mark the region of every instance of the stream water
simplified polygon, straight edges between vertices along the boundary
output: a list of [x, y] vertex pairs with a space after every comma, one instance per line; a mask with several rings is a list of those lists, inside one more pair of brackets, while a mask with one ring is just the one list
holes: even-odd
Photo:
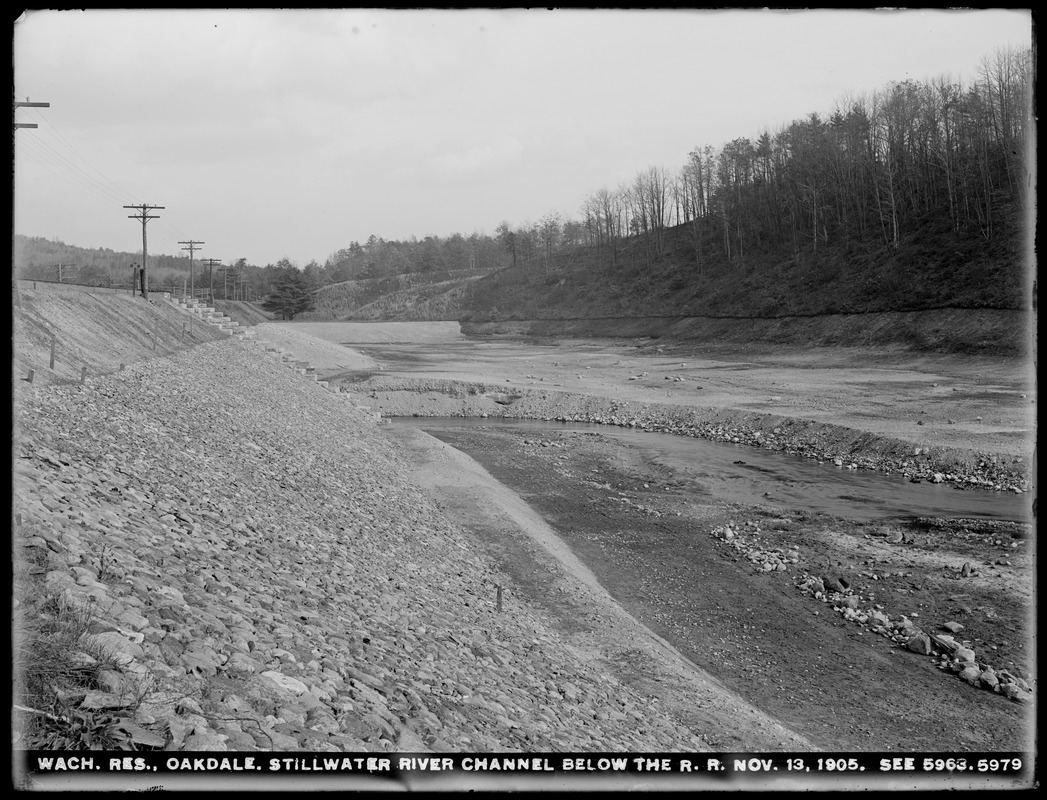
[[[1031, 495], [978, 489], [960, 489], [948, 484], [914, 483], [900, 476], [848, 469], [795, 456], [742, 445], [595, 424], [513, 419], [412, 417], [394, 419], [394, 424], [410, 424], [439, 437], [440, 431], [451, 429], [513, 429], [539, 433], [571, 431], [598, 433], [639, 451], [646, 459], [671, 469], [677, 481], [693, 485], [697, 492], [726, 501], [827, 514], [859, 521], [893, 520], [917, 517], [967, 518], [1024, 522], [1031, 522]], [[462, 450], [477, 459], [479, 455]]]

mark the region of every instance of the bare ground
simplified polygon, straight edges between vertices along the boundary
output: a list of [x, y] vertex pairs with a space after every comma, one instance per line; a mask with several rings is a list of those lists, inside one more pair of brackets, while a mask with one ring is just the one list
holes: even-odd
[[[929, 633], [941, 633], [945, 621], [963, 624], [962, 638], [984, 664], [1014, 672], [1035, 686], [1034, 516], [1026, 523], [989, 523], [943, 518], [891, 524], [860, 524], [844, 518], [785, 513], [758, 505], [732, 505], [686, 492], [665, 469], [602, 437], [563, 432], [539, 447], [523, 433], [495, 429], [441, 430], [437, 436], [475, 457], [497, 480], [527, 501], [622, 609], [718, 683], [819, 749], [912, 751], [1031, 750], [1033, 738], [1032, 705], [968, 685], [930, 656], [918, 655], [801, 590], [805, 576], [843, 577], [865, 610], [876, 609], [893, 620], [905, 615]], [[390, 415], [498, 415], [537, 391], [552, 399], [560, 392], [631, 403], [694, 405], [695, 409], [824, 423], [860, 434], [856, 442], [901, 441], [913, 446], [967, 454], [971, 469], [990, 459], [1032, 480], [1035, 449], [1034, 370], [1023, 360], [860, 349], [701, 348], [648, 342], [465, 340], [395, 342], [350, 325], [317, 327], [308, 330], [373, 358], [375, 366], [353, 371], [328, 363], [329, 376], [369, 395], [371, 405]], [[454, 509], [517, 579], [516, 590], [560, 613], [565, 632], [589, 636], [593, 651], [636, 680], [659, 686], [648, 658], [602, 642], [591, 619], [580, 615], [505, 530], [493, 536], [481, 502], [465, 503], [459, 493]], [[802, 557], [787, 570], [768, 573], [710, 533], [732, 521], [759, 551], [796, 549]], [[446, 393], [447, 386], [472, 383], [483, 388], [478, 394]], [[664, 688], [663, 695], [687, 709], [681, 693]]]
[[[916, 525], [862, 525], [835, 518], [780, 513], [760, 506], [725, 505], [674, 486], [673, 477], [624, 447], [595, 437], [566, 432], [542, 437], [549, 447], [520, 431], [440, 429], [437, 437], [471, 454], [534, 509], [625, 610], [723, 686], [811, 743], [814, 749], [854, 751], [902, 751], [1023, 750], [1029, 745], [1029, 707], [965, 684], [930, 657], [916, 654], [799, 590], [805, 575], [845, 577], [864, 608], [875, 608], [894, 619], [906, 614], [927, 631], [941, 632], [941, 623], [954, 620], [966, 626], [961, 635], [986, 663], [1030, 677], [1032, 669], [1030, 559], [1024, 526], [951, 527], [939, 522]], [[787, 570], [769, 573], [711, 535], [713, 529], [732, 521], [762, 551], [797, 549], [801, 558]], [[534, 601], [553, 608], [564, 603], [541, 574], [533, 575], [519, 558], [503, 552], [520, 585]], [[657, 673], [638, 653], [635, 661], [619, 651], [619, 666], [627, 665], [657, 693]], [[560, 611], [566, 631], [586, 624], [569, 605]], [[959, 565], [973, 562], [980, 568], [977, 576], [961, 579]], [[488, 527], [485, 540], [504, 541], [504, 531], [493, 537]], [[905, 541], [887, 544], [891, 533], [900, 533]], [[712, 744], [729, 751], [734, 743], [724, 740]]]
[[[696, 703], [685, 687], [700, 671], [753, 707], [752, 721], [719, 720], [709, 745], [719, 748], [840, 750], [1032, 750], [1034, 708], [964, 684], [955, 675], [842, 617], [796, 587], [805, 572], [850, 576], [854, 589], [892, 615], [908, 614], [930, 630], [950, 619], [966, 626], [962, 635], [987, 663], [1015, 670], [1035, 685], [1035, 517], [1027, 525], [995, 526], [948, 519], [927, 520], [903, 530], [719, 502], [680, 491], [670, 475], [601, 437], [566, 436], [557, 447], [536, 447], [507, 431], [455, 433], [454, 444], [472, 452], [496, 480], [494, 492], [508, 502], [518, 493], [557, 535], [534, 538], [535, 525], [492, 527], [489, 495], [444, 491], [449, 505], [517, 579], [513, 590], [546, 605], [583, 652], [658, 693], [681, 714], [716, 715], [715, 703]], [[507, 409], [499, 401], [529, 391], [553, 397], [557, 391], [633, 404], [680, 403], [710, 414], [746, 413], [748, 419], [812, 420], [870, 434], [855, 440], [874, 446], [878, 437], [970, 454], [970, 464], [990, 459], [1031, 479], [1035, 476], [1035, 369], [1029, 360], [920, 354], [867, 348], [694, 347], [653, 342], [466, 339], [449, 322], [404, 335], [404, 326], [266, 324], [262, 336], [300, 348], [324, 376], [366, 392], [373, 407], [392, 414], [497, 414]], [[105, 371], [218, 336], [203, 325], [182, 335], [183, 314], [128, 298], [131, 328], [91, 297], [59, 298], [22, 292], [15, 318], [15, 375], [35, 367], [38, 380], [77, 380], [81, 363]], [[763, 548], [797, 547], [803, 558], [790, 571], [766, 573], [709, 534], [725, 521], [734, 521]], [[631, 619], [652, 633], [616, 639], [609, 621]], [[464, 397], [437, 391], [447, 381], [484, 386], [484, 392]], [[596, 578], [605, 593], [573, 592], [584, 571]], [[58, 328], [58, 368], [47, 369], [50, 336]], [[964, 578], [958, 567], [976, 564], [976, 574]]]
[[[273, 323], [260, 326], [261, 333], [272, 340], [303, 333], [360, 351], [374, 359], [381, 374], [495, 384], [511, 389], [560, 391], [642, 402], [673, 403], [705, 408], [729, 409], [823, 422], [910, 442], [918, 446], [981, 451], [1031, 460], [1034, 442], [1036, 370], [1031, 359], [912, 352], [901, 348], [817, 347], [778, 348], [763, 344], [720, 346], [642, 340], [573, 340], [464, 337], [453, 323]], [[331, 370], [339, 363], [317, 360], [314, 367]]]
[[736, 693], [679, 653], [675, 647], [634, 617], [626, 607], [614, 600], [590, 569], [576, 555], [558, 527], [553, 529], [538, 512], [471, 458], [410, 426], [391, 426], [387, 434], [411, 454], [417, 485], [438, 497], [441, 505], [475, 536], [479, 546], [502, 566], [514, 580], [504, 588], [504, 610], [509, 614], [521, 600], [544, 610], [576, 653], [668, 707], [693, 730], [702, 731], [711, 751], [795, 751], [812, 749], [812, 743], [755, 706], [740, 699]]

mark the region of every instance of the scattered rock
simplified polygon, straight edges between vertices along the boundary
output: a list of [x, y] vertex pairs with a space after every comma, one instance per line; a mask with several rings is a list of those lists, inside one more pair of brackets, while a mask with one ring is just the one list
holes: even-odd
[[993, 669], [991, 667], [983, 670], [979, 677], [979, 683], [982, 688], [993, 690], [1000, 682]]
[[831, 592], [835, 591], [836, 592], [842, 593], [846, 592], [847, 586], [840, 579], [833, 577], [823, 577], [823, 583], [826, 590]]
[[960, 679], [973, 686], [978, 686], [980, 681], [981, 671], [978, 666], [974, 664], [970, 664], [962, 669], [962, 670], [959, 674]]
[[932, 643], [941, 650], [948, 654], [953, 654], [961, 646], [951, 636], [939, 634], [931, 635]]
[[969, 648], [961, 646], [954, 651], [953, 655], [956, 660], [960, 662], [975, 662], [975, 652]]
[[906, 648], [911, 651], [923, 655], [931, 655], [932, 649], [930, 637], [925, 633], [919, 632], [906, 642]]

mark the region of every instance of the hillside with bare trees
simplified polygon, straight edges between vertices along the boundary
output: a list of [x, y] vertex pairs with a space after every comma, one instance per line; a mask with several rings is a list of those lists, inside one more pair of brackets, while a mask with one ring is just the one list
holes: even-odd
[[[629, 320], [631, 335], [707, 335], [634, 322], [640, 319], [738, 320], [734, 332], [761, 321], [846, 315], [849, 328], [858, 332], [875, 314], [1014, 313], [1014, 321], [949, 337], [916, 335], [920, 347], [985, 350], [986, 340], [1000, 352], [1023, 352], [1036, 288], [1032, 259], [1033, 197], [1032, 53], [1013, 49], [986, 56], [978, 73], [966, 81], [949, 77], [895, 82], [867, 95], [843, 97], [828, 109], [715, 146], [697, 143], [677, 167], [649, 166], [621, 185], [598, 187], [581, 200], [577, 215], [552, 209], [534, 222], [502, 222], [494, 232], [386, 239], [373, 234], [303, 266], [284, 258], [260, 267], [240, 258], [196, 274], [196, 294], [215, 300], [263, 302], [287, 276], [300, 274], [314, 301], [308, 320], [460, 320], [473, 332], [538, 331], [528, 320], [564, 335], [607, 332]], [[15, 273], [20, 278], [117, 286], [129, 281], [136, 254], [79, 248], [38, 238], [15, 236]], [[150, 261], [153, 286], [176, 294], [192, 284], [190, 259], [156, 254]]]
[[1028, 310], [1033, 300], [1030, 235], [1034, 205], [1030, 187], [1031, 58], [1029, 53], [1001, 52], [986, 60], [978, 78], [966, 84], [947, 79], [897, 82], [870, 96], [841, 100], [826, 117], [814, 112], [775, 131], [734, 139], [717, 150], [707, 145], [695, 147], [679, 170], [652, 167], [640, 172], [631, 184], [596, 190], [584, 201], [582, 224], [555, 226], [550, 218], [528, 229], [500, 229], [512, 266], [469, 287], [466, 322], [631, 317], [697, 316], [741, 319], [959, 309]]

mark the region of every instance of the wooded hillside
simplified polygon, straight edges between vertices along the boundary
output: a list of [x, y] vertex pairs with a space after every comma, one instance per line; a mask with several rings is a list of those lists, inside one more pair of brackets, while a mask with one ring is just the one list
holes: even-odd
[[663, 315], [770, 316], [880, 311], [907, 311], [947, 307], [1021, 309], [1030, 307], [1033, 276], [1031, 265], [1031, 62], [1028, 53], [1011, 52], [987, 58], [981, 75], [970, 86], [947, 80], [896, 83], [871, 96], [842, 101], [825, 120], [815, 112], [772, 133], [736, 139], [719, 149], [696, 147], [679, 171], [651, 168], [640, 173], [631, 185], [596, 191], [585, 202], [582, 230], [560, 237], [549, 220], [531, 230], [502, 230], [503, 242], [517, 264], [470, 286], [465, 300], [467, 320]]
[[[501, 223], [494, 234], [434, 236], [390, 242], [374, 235], [301, 268], [284, 258], [260, 268], [241, 259], [196, 273], [197, 283], [215, 298], [261, 301], [292, 271], [300, 270], [315, 301], [309, 319], [460, 319], [467, 321], [692, 315], [741, 318], [957, 308], [1027, 310], [1033, 303], [1035, 274], [1032, 249], [1033, 216], [1032, 55], [1027, 51], [1000, 51], [985, 59], [978, 75], [965, 83], [951, 78], [893, 83], [870, 95], [841, 98], [828, 113], [813, 112], [784, 126], [714, 146], [697, 144], [678, 168], [648, 167], [627, 184], [597, 189], [582, 200], [579, 219], [553, 210], [534, 223]], [[77, 248], [42, 239], [15, 236], [15, 274], [25, 278], [120, 284], [135, 254]], [[188, 257], [150, 256], [151, 287], [178, 291], [188, 275]]]

